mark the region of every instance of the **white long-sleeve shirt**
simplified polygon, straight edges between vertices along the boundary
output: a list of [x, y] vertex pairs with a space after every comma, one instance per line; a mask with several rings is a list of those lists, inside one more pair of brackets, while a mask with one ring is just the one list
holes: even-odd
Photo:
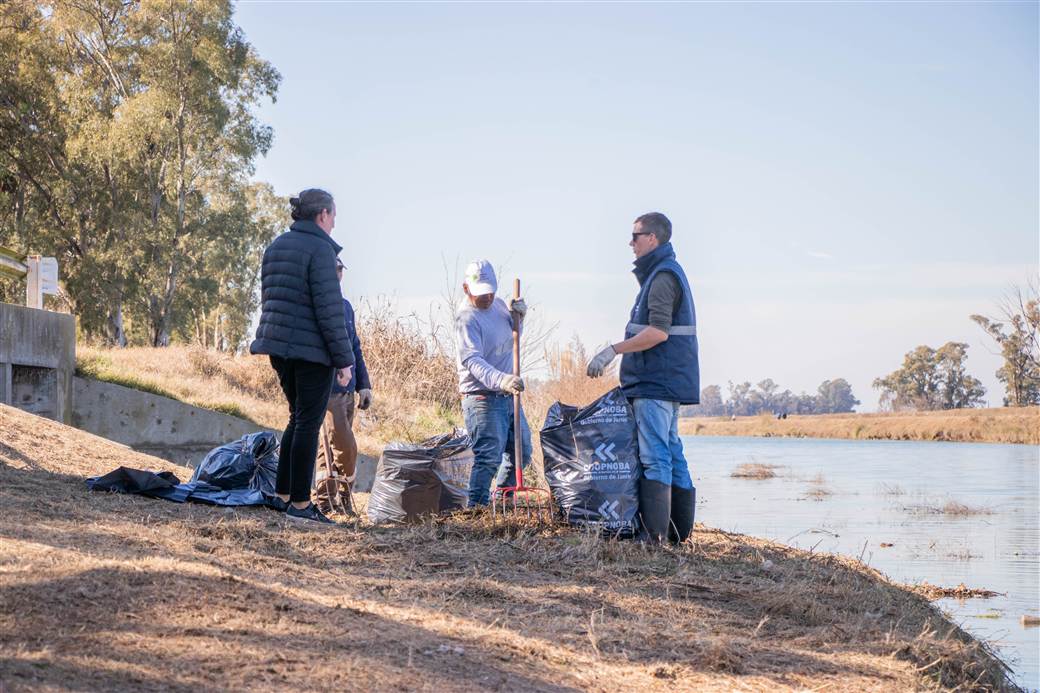
[[488, 309], [482, 310], [473, 307], [468, 298], [464, 298], [456, 319], [457, 367], [461, 394], [501, 389], [504, 379], [512, 373], [512, 319], [510, 311], [503, 300], [496, 298]]

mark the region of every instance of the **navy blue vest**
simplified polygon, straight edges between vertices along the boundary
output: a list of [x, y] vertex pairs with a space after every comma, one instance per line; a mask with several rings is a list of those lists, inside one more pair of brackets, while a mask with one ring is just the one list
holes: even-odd
[[699, 404], [699, 367], [695, 309], [691, 290], [684, 271], [676, 260], [674, 251], [670, 243], [665, 243], [636, 261], [633, 272], [641, 285], [625, 334], [626, 340], [644, 329], [649, 324], [648, 296], [653, 279], [659, 272], [671, 272], [677, 279], [682, 290], [682, 298], [672, 317], [672, 326], [667, 340], [645, 351], [623, 354], [620, 372], [621, 387], [627, 398], [647, 398], [690, 404]]

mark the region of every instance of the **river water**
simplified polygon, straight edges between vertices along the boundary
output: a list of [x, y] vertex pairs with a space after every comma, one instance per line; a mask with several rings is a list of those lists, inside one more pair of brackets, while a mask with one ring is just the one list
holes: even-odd
[[[1023, 626], [1022, 615], [1040, 616], [1040, 449], [1034, 446], [997, 444], [728, 437], [685, 437], [683, 441], [698, 491], [697, 520], [721, 529], [762, 537], [797, 547], [857, 557], [897, 581], [983, 588], [1007, 595], [987, 599], [941, 600], [936, 604], [969, 632], [989, 642], [1014, 671], [1017, 683], [1030, 690], [1040, 689], [1040, 628]], [[730, 474], [742, 463], [776, 464], [774, 479], [734, 479]], [[936, 511], [951, 502], [985, 511], [978, 514], [953, 514]]]

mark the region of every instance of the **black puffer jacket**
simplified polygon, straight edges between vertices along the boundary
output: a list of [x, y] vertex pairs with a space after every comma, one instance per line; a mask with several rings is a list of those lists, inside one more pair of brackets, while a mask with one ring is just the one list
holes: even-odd
[[342, 248], [313, 221], [295, 221], [287, 232], [280, 235], [265, 250], [262, 263], [262, 312], [256, 336], [250, 347], [250, 352], [306, 361], [343, 368], [354, 364], [351, 340], [345, 326], [344, 309], [340, 286], [336, 276], [335, 259]]

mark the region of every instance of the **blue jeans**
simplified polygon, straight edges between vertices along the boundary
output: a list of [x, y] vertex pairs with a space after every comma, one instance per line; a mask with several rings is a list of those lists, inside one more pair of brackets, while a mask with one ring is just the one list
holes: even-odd
[[637, 398], [632, 400], [637, 428], [640, 458], [645, 478], [683, 489], [691, 489], [693, 485], [678, 433], [679, 403], [653, 399]]
[[[466, 428], [472, 440], [474, 460], [469, 483], [469, 506], [487, 505], [490, 499], [489, 490], [493, 477], [497, 486], [515, 486], [513, 418], [513, 403], [511, 395], [501, 394], [463, 395], [462, 407]], [[529, 468], [532, 448], [530, 431], [525, 415], [521, 412], [523, 469]]]

